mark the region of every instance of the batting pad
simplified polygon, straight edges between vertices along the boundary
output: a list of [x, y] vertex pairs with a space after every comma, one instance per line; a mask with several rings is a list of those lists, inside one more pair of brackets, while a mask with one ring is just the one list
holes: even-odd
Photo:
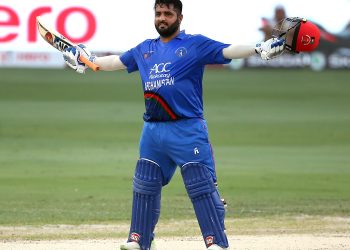
[[181, 172], [185, 186], [186, 186], [187, 192], [192, 202], [197, 218], [206, 246], [209, 247], [214, 244], [216, 244], [227, 249], [228, 245], [228, 241], [224, 230], [224, 224], [225, 210], [216, 187], [213, 181], [210, 173], [206, 166], [200, 163], [188, 163], [181, 168]]
[[151, 161], [143, 159], [140, 159], [137, 163], [135, 173], [133, 180], [133, 196], [132, 217], [130, 230], [129, 241], [138, 242], [142, 250], [149, 250], [152, 241], [154, 237], [153, 231], [158, 221], [160, 213], [160, 206], [162, 182], [163, 177], [159, 166], [155, 163]]

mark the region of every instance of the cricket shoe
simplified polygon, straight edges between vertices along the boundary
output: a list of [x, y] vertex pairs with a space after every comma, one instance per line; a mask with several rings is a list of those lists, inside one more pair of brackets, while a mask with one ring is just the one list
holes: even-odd
[[206, 249], [209, 250], [227, 250], [230, 248], [223, 248], [215, 244], [213, 245], [212, 245], [208, 248]]
[[[120, 250], [141, 250], [140, 245], [136, 242], [128, 242], [120, 246]], [[150, 250], [157, 250], [155, 244], [153, 240], [151, 246]]]

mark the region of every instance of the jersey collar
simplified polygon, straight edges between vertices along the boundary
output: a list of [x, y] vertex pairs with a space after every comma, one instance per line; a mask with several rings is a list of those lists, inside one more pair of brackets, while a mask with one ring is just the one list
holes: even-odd
[[174, 38], [182, 40], [184, 39], [186, 35], [185, 30], [184, 30], [180, 31], [181, 32], [177, 35], [178, 36]]
[[[173, 39], [176, 39], [183, 40], [186, 36], [185, 30], [181, 30], [178, 35]], [[160, 40], [160, 35], [159, 37], [155, 40]]]

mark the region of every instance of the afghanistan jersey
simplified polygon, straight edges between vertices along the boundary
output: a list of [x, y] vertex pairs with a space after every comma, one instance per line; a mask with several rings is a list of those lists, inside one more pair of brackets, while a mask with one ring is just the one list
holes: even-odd
[[202, 82], [205, 64], [225, 64], [232, 61], [224, 58], [222, 50], [229, 45], [208, 38], [202, 35], [189, 35], [182, 31], [178, 36], [167, 43], [163, 43], [159, 38], [146, 40], [134, 48], [122, 54], [120, 58], [122, 62], [127, 68], [128, 72], [139, 71], [141, 77], [144, 94], [146, 110], [144, 116], [144, 121], [167, 121], [191, 118], [203, 118]]

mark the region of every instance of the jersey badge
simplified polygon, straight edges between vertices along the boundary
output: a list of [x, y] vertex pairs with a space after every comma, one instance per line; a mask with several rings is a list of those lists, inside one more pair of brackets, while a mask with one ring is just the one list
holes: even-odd
[[182, 47], [178, 48], [175, 52], [175, 53], [178, 57], [182, 57], [186, 55], [187, 53], [187, 52], [186, 48]]
[[145, 53], [144, 53], [143, 57], [145, 58], [143, 59], [148, 59], [150, 56], [151, 58], [151, 56], [154, 52], [155, 51], [150, 51]]

